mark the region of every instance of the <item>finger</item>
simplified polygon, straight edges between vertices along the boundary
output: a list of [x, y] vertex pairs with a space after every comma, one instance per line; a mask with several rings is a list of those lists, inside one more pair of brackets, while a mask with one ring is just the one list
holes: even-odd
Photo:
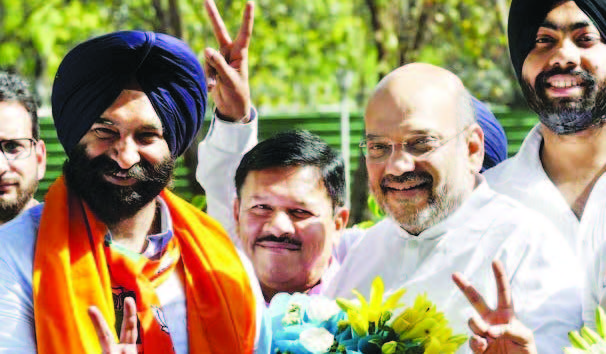
[[488, 345], [487, 340], [477, 335], [473, 335], [470, 339], [469, 341], [469, 345], [474, 354], [482, 353], [487, 349]]
[[207, 61], [208, 65], [214, 69], [216, 73], [215, 80], [232, 85], [238, 80], [237, 74], [233, 68], [227, 63], [225, 59], [220, 53], [210, 47], [205, 50], [205, 54]]
[[490, 314], [491, 310], [487, 305], [481, 295], [462, 274], [457, 272], [452, 275], [452, 278], [455, 283], [463, 293], [469, 302], [476, 310], [480, 316], [485, 317]]
[[472, 316], [468, 321], [468, 325], [471, 330], [473, 333], [482, 337], [486, 337], [488, 335], [487, 331], [489, 330], [490, 326], [483, 320], [480, 317], [476, 316]]
[[137, 327], [137, 313], [135, 301], [132, 297], [126, 297], [124, 303], [124, 312], [121, 330], [120, 341], [121, 344], [135, 344], [137, 339], [138, 334]]
[[254, 21], [254, 2], [250, 1], [246, 5], [243, 16], [242, 24], [241, 26], [235, 42], [238, 47], [242, 48], [248, 48], [252, 34]]
[[492, 264], [493, 272], [494, 273], [497, 287], [497, 308], [503, 310], [513, 310], [513, 304], [511, 296], [511, 292], [509, 282], [503, 265], [500, 260], [494, 260]]
[[115, 342], [115, 338], [113, 332], [112, 332], [100, 311], [96, 306], [90, 306], [88, 312], [90, 318], [92, 322], [98, 337], [102, 351], [104, 352], [110, 352], [112, 347]]
[[218, 42], [220, 47], [223, 47], [231, 44], [231, 39], [224, 23], [219, 13], [214, 0], [205, 0], [205, 7], [210, 18], [213, 27], [213, 31]]

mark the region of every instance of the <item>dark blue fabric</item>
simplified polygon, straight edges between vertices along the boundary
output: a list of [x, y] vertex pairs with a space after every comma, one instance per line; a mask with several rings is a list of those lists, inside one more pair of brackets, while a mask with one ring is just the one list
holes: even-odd
[[59, 140], [68, 155], [92, 125], [115, 100], [128, 82], [135, 78], [150, 100], [163, 125], [164, 135], [173, 156], [180, 156], [193, 141], [202, 125], [205, 113], [207, 96], [205, 76], [196, 56], [188, 46], [179, 39], [160, 33], [134, 31], [121, 31], [94, 38], [80, 44], [70, 51], [62, 61], [55, 78], [51, 97], [53, 117]]
[[[510, 57], [515, 71], [519, 81], [522, 81], [522, 66], [529, 52], [533, 49], [539, 27], [543, 22], [547, 15], [560, 0], [512, 0], [508, 21], [508, 34]], [[574, 0], [578, 7], [588, 16], [599, 31], [603, 39], [606, 39], [606, 1], [602, 0]]]
[[482, 172], [492, 167], [493, 167], [507, 158], [507, 138], [503, 128], [488, 107], [480, 101], [474, 97], [472, 98], [476, 119], [484, 133], [485, 145], [484, 163], [483, 161]]

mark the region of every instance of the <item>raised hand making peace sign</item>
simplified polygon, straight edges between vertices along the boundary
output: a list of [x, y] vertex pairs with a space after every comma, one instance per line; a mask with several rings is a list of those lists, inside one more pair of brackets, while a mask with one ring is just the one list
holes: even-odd
[[120, 343], [116, 343], [113, 333], [99, 309], [94, 305], [89, 308], [89, 315], [97, 334], [103, 354], [138, 354], [136, 342], [138, 336], [137, 325], [137, 314], [135, 300], [131, 297], [126, 297], [124, 303], [124, 315], [120, 335]]
[[214, 33], [219, 45], [219, 51], [211, 48], [206, 48], [205, 53], [208, 88], [212, 96], [219, 114], [225, 120], [247, 122], [251, 107], [250, 92], [248, 80], [248, 49], [252, 33], [254, 18], [254, 3], [250, 1], [246, 4], [240, 29], [236, 38], [233, 42], [229, 34], [213, 0], [205, 0], [205, 6], [212, 23]]
[[470, 346], [474, 353], [507, 354], [536, 354], [537, 352], [532, 331], [521, 323], [515, 316], [510, 287], [503, 265], [500, 261], [495, 260], [492, 265], [497, 287], [497, 305], [496, 309], [489, 308], [483, 297], [462, 274], [458, 273], [452, 275], [453, 280], [479, 314], [469, 320], [469, 326], [473, 333], [470, 342]]

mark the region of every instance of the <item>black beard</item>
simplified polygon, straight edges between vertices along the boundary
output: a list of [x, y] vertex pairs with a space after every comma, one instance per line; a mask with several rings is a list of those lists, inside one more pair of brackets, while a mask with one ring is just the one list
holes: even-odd
[[[106, 155], [101, 155], [91, 159], [86, 154], [84, 146], [77, 145], [65, 162], [63, 168], [66, 184], [69, 188], [85, 201], [97, 217], [107, 225], [113, 225], [134, 215], [155, 198], [171, 181], [175, 163], [173, 158], [169, 157], [156, 164], [152, 164], [143, 159], [126, 171], [121, 169], [117, 163]], [[129, 177], [138, 180], [135, 184], [128, 186], [119, 186], [106, 181], [103, 176], [107, 174], [112, 174], [125, 171]]]
[[[521, 80], [521, 88], [530, 108], [538, 114], [541, 122], [556, 134], [562, 135], [573, 134], [587, 129], [594, 126], [601, 126], [606, 120], [606, 83], [602, 82], [598, 84], [596, 79], [585, 71], [577, 72], [556, 67], [548, 71], [540, 73], [535, 80], [535, 90], [526, 79]], [[566, 74], [576, 76], [584, 90], [581, 98], [559, 98], [551, 99], [547, 97], [546, 91], [549, 86], [546, 79], [557, 74]]]
[[5, 223], [11, 220], [21, 213], [23, 209], [33, 196], [38, 188], [39, 183], [37, 180], [28, 187], [28, 188], [18, 195], [18, 198], [12, 202], [4, 202], [0, 201], [0, 224]]

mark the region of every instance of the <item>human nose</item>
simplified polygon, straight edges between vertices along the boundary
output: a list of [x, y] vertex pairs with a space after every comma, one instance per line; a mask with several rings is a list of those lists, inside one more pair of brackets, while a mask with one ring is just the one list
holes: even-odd
[[579, 65], [580, 61], [580, 50], [577, 46], [573, 41], [569, 39], [565, 39], [558, 48], [555, 49], [555, 52], [550, 59], [549, 63], [551, 67], [559, 66], [561, 68], [575, 67]]
[[140, 162], [140, 156], [137, 144], [133, 139], [129, 138], [123, 138], [116, 142], [112, 150], [113, 150], [112, 159], [117, 162], [120, 168], [125, 170], [129, 169], [134, 165]]
[[385, 172], [396, 176], [400, 175], [406, 172], [409, 172], [414, 170], [415, 163], [414, 158], [410, 153], [406, 151], [404, 144], [396, 144], [392, 146], [392, 151], [391, 155], [387, 158]]
[[267, 228], [266, 231], [276, 236], [293, 235], [295, 231], [294, 224], [287, 212], [281, 211], [275, 211], [266, 224]]

